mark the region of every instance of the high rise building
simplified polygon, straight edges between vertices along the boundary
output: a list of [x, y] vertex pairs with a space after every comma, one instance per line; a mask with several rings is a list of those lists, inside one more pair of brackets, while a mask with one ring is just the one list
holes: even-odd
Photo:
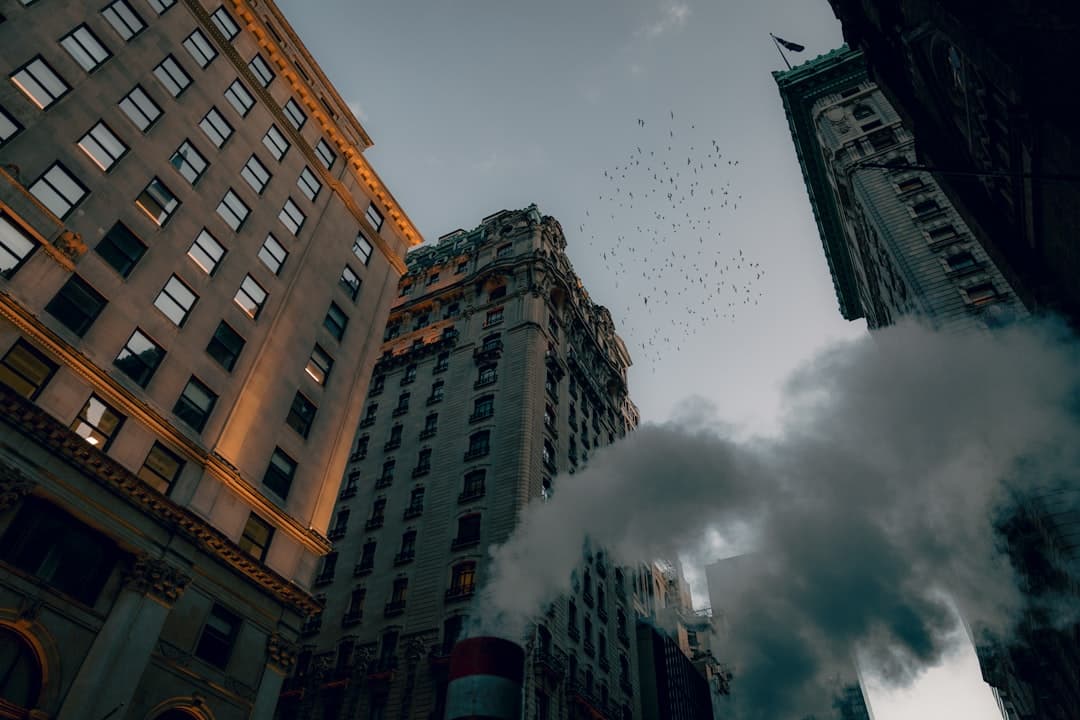
[[934, 328], [956, 329], [994, 325], [1027, 313], [1008, 282], [954, 208], [931, 173], [910, 168], [915, 162], [914, 139], [880, 89], [868, 77], [862, 54], [844, 47], [786, 71], [774, 72], [844, 318], [865, 318], [871, 330], [889, 325], [903, 316], [915, 316]]
[[271, 0], [198, 0], [2, 0], [0, 12], [0, 226], [0, 717], [230, 719], [271, 717], [305, 617], [319, 609], [308, 590], [318, 557], [332, 548], [325, 536], [383, 327], [408, 248], [422, 239], [363, 156], [371, 141]]
[[[330, 533], [335, 542], [315, 581], [326, 608], [307, 628], [309, 643], [282, 697], [280, 718], [442, 718], [448, 653], [474, 609], [475, 594], [488, 573], [488, 547], [508, 539], [526, 505], [558, 492], [554, 479], [584, 466], [595, 449], [614, 442], [636, 426], [639, 416], [627, 393], [626, 372], [631, 361], [606, 309], [592, 302], [565, 254], [566, 241], [559, 223], [532, 207], [489, 215], [473, 231], [456, 231], [410, 253], [389, 322]], [[574, 576], [572, 596], [554, 602], [526, 640], [526, 718], [638, 717], [630, 580], [594, 549]]]

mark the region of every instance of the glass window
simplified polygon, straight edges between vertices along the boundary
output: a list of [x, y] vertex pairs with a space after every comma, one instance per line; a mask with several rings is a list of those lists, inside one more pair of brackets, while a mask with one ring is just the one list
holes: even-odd
[[219, 605], [215, 604], [208, 616], [195, 650], [195, 656], [217, 667], [225, 669], [240, 629], [241, 621], [239, 617]]
[[212, 20], [227, 40], [232, 40], [240, 31], [234, 19], [223, 6], [219, 6], [211, 15]]
[[275, 448], [264, 476], [263, 482], [266, 487], [283, 499], [287, 497], [297, 468], [297, 463], [279, 448]]
[[301, 393], [297, 392], [289, 411], [286, 420], [286, 424], [293, 429], [304, 438], [308, 437], [312, 425], [316, 414], [317, 406], [313, 403]]
[[144, 132], [162, 115], [162, 111], [141, 86], [136, 85], [119, 103], [119, 107], [138, 128]]
[[201, 68], [205, 68], [214, 60], [218, 53], [210, 41], [200, 30], [196, 29], [184, 40], [183, 45]]
[[126, 42], [145, 29], [146, 24], [126, 0], [116, 0], [104, 8], [101, 12], [105, 18]]
[[195, 185], [207, 169], [209, 163], [193, 145], [189, 140], [185, 140], [174, 153], [170, 159], [170, 163], [190, 184]]
[[329, 374], [333, 364], [333, 360], [327, 352], [320, 346], [317, 343], [313, 349], [307, 365], [305, 369], [308, 375], [319, 385], [325, 385]]
[[34, 400], [55, 373], [58, 365], [20, 337], [0, 361], [0, 382], [29, 400]]
[[143, 481], [163, 494], [167, 494], [183, 469], [184, 463], [179, 456], [168, 449], [159, 442], [155, 442], [137, 474]]
[[345, 331], [348, 320], [347, 316], [341, 308], [332, 302], [324, 319], [324, 326], [336, 339], [341, 340]]
[[206, 352], [227, 370], [232, 371], [245, 344], [245, 339], [223, 320], [219, 325], [206, 348]]
[[339, 279], [339, 285], [354, 302], [358, 295], [361, 285], [361, 280], [350, 267], [345, 266]]
[[98, 254], [123, 277], [127, 277], [145, 252], [147, 248], [129, 228], [118, 222], [110, 230], [99, 242], [95, 249]]
[[19, 123], [0, 106], [0, 148], [4, 145], [22, 130], [23, 126]]
[[80, 181], [61, 164], [57, 162], [48, 168], [29, 188], [30, 192], [60, 219], [66, 218], [76, 205], [84, 199], [89, 191]]
[[362, 235], [358, 235], [356, 238], [352, 249], [354, 254], [359, 259], [366, 265], [369, 261], [373, 250], [371, 243]]
[[291, 198], [287, 198], [283, 207], [279, 214], [279, 219], [294, 236], [298, 235], [306, 219], [307, 218]]
[[246, 116], [255, 103], [254, 99], [244, 85], [237, 79], [227, 87], [224, 94], [226, 98], [241, 117]]
[[140, 330], [136, 329], [114, 361], [114, 365], [132, 379], [141, 387], [145, 388], [155, 372], [165, 357], [165, 350]]
[[214, 393], [203, 383], [192, 375], [173, 408], [174, 414], [184, 422], [197, 431], [202, 431], [215, 405], [218, 396]]
[[372, 202], [368, 207], [366, 213], [366, 217], [378, 233], [381, 228], [384, 219], [382, 214]]
[[148, 3], [157, 14], [160, 15], [164, 13], [169, 9], [175, 5], [176, 0], [148, 0]]
[[238, 231], [250, 213], [250, 209], [246, 205], [231, 188], [226, 194], [217, 208], [217, 212], [220, 216], [232, 230]]
[[268, 87], [276, 76], [270, 66], [260, 54], [256, 54], [249, 63], [248, 66], [251, 71], [258, 79], [262, 87]]
[[111, 53], [90, 29], [87, 25], [81, 24], [67, 35], [60, 39], [60, 44], [85, 71], [90, 72], [96, 69], [111, 57]]
[[271, 153], [276, 160], [281, 161], [291, 145], [276, 126], [271, 125], [267, 131], [263, 138], [263, 144]]
[[336, 155], [324, 138], [320, 140], [315, 149], [316, 154], [326, 169], [330, 170], [333, 166], [336, 160]]
[[240, 174], [257, 194], [261, 194], [266, 187], [272, 177], [270, 173], [254, 154], [252, 155], [241, 170]]
[[250, 275], [246, 275], [234, 297], [234, 301], [247, 315], [253, 319], [257, 318], [263, 307], [267, 298], [267, 293]]
[[221, 148], [233, 133], [233, 128], [224, 118], [216, 108], [212, 107], [200, 122], [200, 127], [215, 146]]
[[51, 68], [39, 55], [11, 75], [12, 82], [39, 108], [43, 110], [48, 108], [68, 92], [71, 88], [62, 77]]
[[166, 315], [176, 326], [183, 326], [198, 297], [190, 288], [173, 274], [155, 300], [154, 305]]
[[301, 172], [298, 178], [297, 184], [301, 191], [309, 200], [314, 201], [321, 189], [321, 183], [309, 168], [305, 167]]
[[147, 214], [150, 219], [160, 226], [164, 226], [171, 218], [181, 204], [179, 200], [158, 178], [154, 178], [136, 200], [136, 205]]
[[225, 248], [204, 228], [196, 238], [188, 252], [188, 256], [203, 270], [211, 276], [226, 252]]
[[273, 535], [273, 527], [253, 512], [250, 513], [241, 537], [238, 543], [241, 549], [260, 561], [264, 561]]
[[288, 253], [282, 245], [275, 239], [273, 235], [268, 235], [259, 251], [258, 257], [268, 269], [277, 276], [280, 272], [282, 267], [288, 257]]
[[164, 58], [160, 64], [153, 71], [155, 76], [158, 80], [173, 97], [178, 97], [191, 84], [192, 80], [176, 59], [170, 54]]
[[295, 129], [300, 130], [306, 122], [307, 118], [305, 114], [299, 105], [294, 99], [290, 98], [283, 107], [286, 116]]
[[27, 231], [8, 214], [0, 210], [0, 277], [11, 278], [36, 249], [38, 243]]
[[52, 315], [66, 327], [80, 337], [84, 335], [105, 306], [107, 301], [78, 275], [72, 275], [45, 307], [46, 311]]
[[106, 450], [121, 426], [125, 418], [117, 411], [95, 395], [91, 395], [71, 425], [71, 429], [90, 444], [103, 451]]

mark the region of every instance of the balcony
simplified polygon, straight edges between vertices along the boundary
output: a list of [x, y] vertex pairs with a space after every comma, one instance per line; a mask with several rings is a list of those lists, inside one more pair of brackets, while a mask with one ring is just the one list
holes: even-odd
[[359, 450], [361, 451], [356, 451], [350, 454], [349, 458], [349, 462], [352, 463], [358, 462], [362, 460], [366, 457], [366, 450]]
[[355, 577], [361, 577], [370, 574], [373, 570], [373, 562], [366, 562], [368, 563], [361, 562], [354, 566], [353, 575]]
[[342, 627], [348, 627], [353, 626], [360, 623], [363, 615], [362, 610], [349, 610], [344, 615], [342, 619]]
[[426, 405], [429, 406], [436, 404], [444, 400], [444, 396], [441, 392], [438, 394], [434, 394], [430, 396], [426, 399]]
[[423, 505], [411, 505], [405, 509], [403, 513], [403, 520], [409, 520], [421, 516], [423, 511]]
[[474, 423], [493, 417], [494, 413], [494, 408], [473, 412], [469, 417], [469, 422]]
[[351, 484], [345, 486], [341, 491], [339, 495], [339, 499], [343, 500], [355, 496], [357, 492], [357, 488], [355, 484]]
[[503, 347], [502, 341], [495, 343], [487, 343], [474, 350], [473, 356], [476, 363], [480, 364], [494, 361], [500, 358]]
[[408, 413], [408, 405], [396, 406], [392, 412], [392, 417], [399, 417]]
[[364, 428], [369, 427], [375, 423], [376, 417], [375, 415], [368, 415], [363, 418], [358, 425], [360, 428]]
[[466, 586], [452, 587], [445, 591], [445, 602], [455, 602], [471, 598], [475, 593], [475, 585], [464, 585]]
[[477, 545], [480, 541], [480, 535], [469, 535], [471, 536], [456, 537], [452, 540], [451, 549], [455, 551]]
[[333, 570], [325, 571], [319, 573], [314, 580], [314, 585], [317, 587], [329, 584], [333, 582], [335, 574]]
[[384, 609], [384, 617], [393, 617], [398, 616], [404, 613], [406, 604], [404, 600], [393, 600], [386, 603]]
[[479, 389], [487, 386], [492, 385], [497, 382], [497, 375], [493, 373], [490, 377], [478, 379], [474, 384], [474, 389]]
[[380, 515], [380, 516], [373, 517], [368, 519], [365, 524], [365, 529], [369, 531], [377, 529], [382, 527], [384, 523], [384, 516]]
[[401, 446], [401, 438], [393, 439], [387, 441], [384, 445], [384, 452], [388, 452], [396, 449]]
[[419, 437], [420, 440], [424, 440], [428, 439], [432, 437], [436, 434], [437, 430], [436, 428], [426, 428], [420, 432]]
[[470, 461], [488, 455], [490, 451], [489, 446], [480, 446], [482, 447], [469, 448], [464, 455], [464, 461]]
[[344, 537], [346, 533], [346, 526], [338, 526], [330, 529], [327, 533], [327, 538], [332, 541], [340, 539]]
[[301, 633], [304, 636], [308, 636], [316, 634], [320, 631], [322, 622], [322, 615], [316, 615], [307, 619], [302, 626]]
[[391, 486], [393, 482], [393, 475], [383, 475], [378, 478], [373, 486], [377, 489], [383, 489]]
[[394, 562], [395, 566], [409, 563], [415, 559], [415, 549], [408, 549], [400, 552], [395, 555]]
[[370, 388], [368, 393], [368, 397], [375, 397], [381, 394], [384, 389], [384, 385], [377, 385]]
[[413, 469], [411, 474], [413, 478], [418, 478], [426, 475], [430, 473], [431, 469], [431, 464], [425, 464], [423, 465], [418, 465]]
[[468, 488], [459, 493], [458, 500], [459, 504], [463, 504], [469, 502], [482, 498], [485, 494], [485, 486], [481, 486], [477, 488]]

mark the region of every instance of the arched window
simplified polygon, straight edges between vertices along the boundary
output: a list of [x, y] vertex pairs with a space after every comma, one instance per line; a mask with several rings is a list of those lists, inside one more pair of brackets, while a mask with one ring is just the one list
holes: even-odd
[[17, 709], [33, 709], [36, 705], [41, 691], [42, 673], [36, 654], [31, 646], [19, 634], [0, 626], [0, 713], [5, 705], [12, 705]]

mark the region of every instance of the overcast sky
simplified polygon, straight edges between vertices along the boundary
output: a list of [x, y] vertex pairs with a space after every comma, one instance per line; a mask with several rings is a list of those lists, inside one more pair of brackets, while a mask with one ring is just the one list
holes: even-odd
[[[475, 227], [487, 214], [533, 203], [562, 222], [573, 263], [594, 301], [609, 307], [635, 361], [629, 387], [645, 421], [665, 421], [692, 395], [706, 398], [737, 428], [766, 433], [776, 427], [780, 386], [789, 372], [831, 342], [865, 333], [865, 325], [842, 320], [771, 71], [784, 67], [768, 33], [807, 45], [807, 53], [789, 55], [794, 64], [838, 47], [843, 36], [825, 0], [542, 0], [400, 0], [362, 3], [357, 0], [278, 0], [278, 4], [376, 142], [366, 155], [428, 241], [454, 229]], [[988, 718], [986, 701], [961, 703], [981, 685], [970, 653], [926, 685], [921, 698], [873, 693], [876, 720], [913, 717]]]

